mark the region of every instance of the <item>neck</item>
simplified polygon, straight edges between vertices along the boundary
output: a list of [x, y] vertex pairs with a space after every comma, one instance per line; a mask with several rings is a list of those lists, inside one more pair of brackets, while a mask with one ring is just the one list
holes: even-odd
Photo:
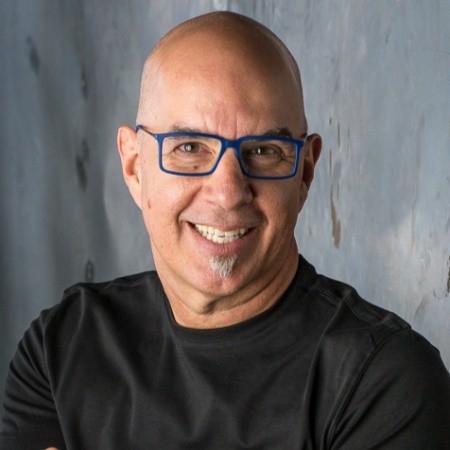
[[[181, 285], [173, 282], [173, 277], [165, 275], [164, 271], [158, 271], [164, 290], [169, 300], [175, 320], [179, 325], [190, 328], [205, 329], [210, 329], [230, 326], [247, 320], [265, 311], [274, 305], [288, 288], [296, 273], [298, 264], [298, 253], [295, 245], [281, 266], [254, 283], [236, 291], [225, 295], [215, 295], [202, 293], [189, 286]], [[189, 297], [189, 302], [184, 301]]]

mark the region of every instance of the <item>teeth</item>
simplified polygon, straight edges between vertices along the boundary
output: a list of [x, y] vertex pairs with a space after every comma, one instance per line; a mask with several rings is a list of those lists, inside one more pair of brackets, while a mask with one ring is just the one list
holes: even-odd
[[195, 224], [194, 226], [197, 231], [204, 237], [209, 240], [215, 243], [222, 244], [228, 243], [240, 238], [249, 230], [245, 228], [234, 229], [236, 230], [225, 231], [209, 226]]

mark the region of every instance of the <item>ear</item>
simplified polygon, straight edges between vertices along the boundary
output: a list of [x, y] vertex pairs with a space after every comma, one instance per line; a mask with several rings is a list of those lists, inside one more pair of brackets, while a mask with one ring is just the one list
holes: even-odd
[[137, 144], [137, 134], [135, 130], [129, 126], [121, 126], [118, 130], [117, 140], [118, 150], [120, 155], [123, 175], [124, 179], [135, 202], [140, 209], [141, 207], [142, 178], [141, 175], [141, 164], [138, 145]]
[[315, 166], [320, 156], [322, 147], [322, 141], [321, 137], [317, 134], [308, 135], [304, 150], [303, 167], [302, 180], [308, 191], [314, 177]]

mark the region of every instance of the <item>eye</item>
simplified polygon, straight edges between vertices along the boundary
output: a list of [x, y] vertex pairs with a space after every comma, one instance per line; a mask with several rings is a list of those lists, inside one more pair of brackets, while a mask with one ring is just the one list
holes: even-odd
[[249, 152], [255, 155], [263, 156], [266, 155], [272, 155], [281, 153], [279, 151], [279, 150], [269, 146], [259, 146], [254, 148]]
[[191, 136], [183, 135], [177, 135], [165, 138], [163, 142], [163, 155], [172, 157], [185, 158], [206, 158], [215, 157], [220, 148], [220, 141], [213, 139], [195, 135]]
[[178, 146], [178, 149], [183, 152], [188, 153], [198, 153], [199, 149], [200, 151], [200, 147], [199, 143], [191, 142], [187, 142]]
[[265, 144], [256, 144], [256, 145], [249, 147], [245, 150], [245, 154], [249, 157], [272, 157], [276, 156], [279, 157], [283, 155], [282, 149], [275, 145]]

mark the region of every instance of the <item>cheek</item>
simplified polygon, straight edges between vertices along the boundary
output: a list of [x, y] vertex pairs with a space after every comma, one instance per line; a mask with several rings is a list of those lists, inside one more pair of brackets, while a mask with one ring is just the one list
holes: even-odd
[[293, 185], [290, 190], [290, 193], [288, 207], [296, 216], [299, 214], [302, 209], [307, 197], [307, 189], [305, 184], [298, 175]]
[[189, 207], [195, 196], [195, 191], [192, 180], [185, 180], [184, 178], [166, 174], [160, 172], [153, 175], [155, 176], [148, 176], [144, 184], [142, 204], [145, 205], [145, 214], [148, 220], [151, 224], [159, 224], [159, 226], [168, 226], [178, 222], [180, 214]]
[[303, 183], [300, 189], [299, 187], [299, 191], [297, 203], [296, 202], [297, 208], [297, 214], [299, 214], [302, 209], [305, 202], [307, 198], [308, 192], [305, 185]]
[[277, 195], [278, 200], [277, 204], [278, 214], [286, 216], [286, 215], [290, 216], [297, 215], [300, 210], [304, 200], [303, 201], [302, 189], [300, 183], [293, 182], [285, 186], [281, 186], [279, 191]]
[[152, 184], [147, 181], [145, 185], [145, 189], [143, 191], [143, 199], [142, 204], [146, 206], [147, 210], [151, 210], [157, 202], [156, 201], [158, 194], [155, 189], [156, 188]]
[[271, 189], [266, 192], [261, 192], [259, 198], [261, 199], [260, 203], [260, 207], [263, 211], [269, 226], [273, 228], [273, 232], [282, 232], [283, 235], [293, 228], [294, 228], [296, 223], [298, 214], [303, 204], [300, 193], [300, 187], [294, 184], [290, 185], [281, 185], [275, 189], [272, 184]]
[[142, 195], [143, 214], [148, 228], [153, 229], [158, 223], [160, 227], [162, 223], [166, 220], [167, 209], [164, 209], [164, 204], [168, 205], [169, 202], [163, 197], [165, 191], [162, 185], [163, 180], [161, 181], [158, 176], [146, 176], [144, 179]]
[[150, 181], [146, 186], [144, 192], [144, 196], [143, 203], [146, 207], [146, 213], [152, 216], [152, 220], [160, 220], [169, 209], [171, 209], [171, 201], [167, 197], [167, 195], [164, 190], [165, 189], [161, 189], [161, 185]]

